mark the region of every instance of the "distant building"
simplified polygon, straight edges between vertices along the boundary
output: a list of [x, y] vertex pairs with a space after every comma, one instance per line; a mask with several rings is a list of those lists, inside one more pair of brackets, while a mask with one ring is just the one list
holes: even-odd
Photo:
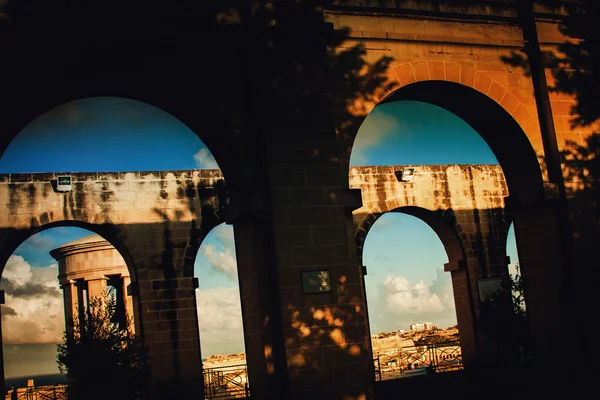
[[430, 322], [424, 322], [420, 323], [412, 324], [410, 326], [410, 330], [413, 331], [428, 331], [437, 329], [437, 326], [433, 324]]

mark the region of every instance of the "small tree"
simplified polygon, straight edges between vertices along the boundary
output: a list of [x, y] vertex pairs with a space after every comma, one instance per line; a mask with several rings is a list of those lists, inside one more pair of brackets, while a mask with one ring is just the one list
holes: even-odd
[[519, 270], [519, 266], [517, 263], [515, 266], [515, 275], [510, 275], [510, 288], [513, 308], [513, 312], [515, 315], [525, 317], [526, 315], [526, 311], [525, 300], [523, 292], [523, 286], [521, 274]]
[[[142, 385], [144, 353], [139, 338], [133, 333], [131, 317], [125, 316], [120, 323], [115, 320], [117, 313], [117, 299], [106, 291], [102, 296], [93, 297], [89, 300], [87, 309], [82, 313], [77, 312], [73, 322], [73, 334], [64, 333], [63, 343], [58, 344], [57, 362], [61, 373], [67, 372], [75, 382], [69, 394], [71, 398], [91, 400], [100, 399], [108, 399], [131, 400], [139, 398]], [[77, 316], [83, 314], [83, 321]]]
[[502, 346], [504, 350], [509, 352], [515, 360], [521, 360], [529, 355], [531, 344], [530, 339], [529, 326], [523, 292], [523, 285], [521, 275], [517, 264], [515, 275], [510, 275], [510, 281], [503, 285], [502, 289], [498, 291], [488, 300], [482, 303], [481, 310], [481, 316], [479, 319], [479, 325], [483, 332]]

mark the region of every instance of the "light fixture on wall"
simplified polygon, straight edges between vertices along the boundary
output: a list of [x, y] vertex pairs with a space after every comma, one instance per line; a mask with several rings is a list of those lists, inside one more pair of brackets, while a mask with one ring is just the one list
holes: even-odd
[[409, 182], [414, 180], [414, 175], [415, 169], [413, 168], [404, 168], [403, 170], [399, 171], [395, 171], [394, 173], [396, 177], [399, 182]]
[[57, 191], [64, 192], [73, 190], [72, 189], [72, 181], [71, 176], [67, 175], [59, 175], [61, 176], [57, 176]]

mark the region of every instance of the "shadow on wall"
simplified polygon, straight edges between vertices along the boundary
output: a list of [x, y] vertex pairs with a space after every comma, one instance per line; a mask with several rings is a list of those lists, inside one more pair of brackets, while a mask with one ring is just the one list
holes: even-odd
[[[583, 0], [575, 2], [567, 2], [560, 0], [543, 0], [537, 2], [552, 6], [560, 6], [569, 17], [563, 18], [563, 22], [559, 27], [560, 32], [568, 38], [558, 46], [557, 52], [543, 52], [545, 66], [551, 71], [552, 82], [550, 82], [550, 92], [573, 95], [576, 99], [571, 110], [573, 126], [588, 126], [595, 123], [600, 117], [600, 111], [597, 106], [597, 94], [600, 90], [600, 82], [598, 78], [600, 74], [600, 65], [597, 60], [600, 53], [600, 33], [597, 28], [598, 16], [600, 12], [600, 4], [595, 0]], [[503, 57], [502, 61], [509, 65], [523, 68], [529, 77], [531, 73], [527, 59], [522, 53], [514, 51], [510, 57]]]
[[587, 300], [592, 301], [595, 286], [598, 281], [591, 278], [597, 273], [598, 251], [600, 244], [600, 134], [594, 133], [585, 139], [585, 144], [581, 145], [571, 141], [567, 141], [561, 153], [566, 190], [569, 198], [568, 204], [573, 232], [573, 237], [576, 254], [578, 258], [577, 262], [580, 266], [578, 284], [586, 285], [585, 289], [579, 286], [575, 296], [585, 296]]
[[[350, 365], [364, 362], [366, 355], [370, 360], [370, 340], [365, 322], [366, 318], [366, 312], [360, 284], [351, 282], [346, 276], [332, 274], [332, 293], [312, 294], [315, 304], [328, 303], [333, 304], [328, 306], [317, 306], [299, 309], [292, 304], [288, 304], [285, 323], [298, 333], [294, 336], [288, 336], [286, 340], [286, 346], [288, 350], [288, 368], [292, 374], [299, 370], [306, 369], [314, 371], [314, 379], [324, 383], [333, 380], [332, 369], [324, 369], [324, 360], [329, 359], [335, 360], [337, 365]], [[371, 370], [359, 364], [356, 368], [346, 367], [343, 380], [347, 380], [349, 385], [355, 379], [359, 380], [364, 379], [364, 374]], [[322, 301], [334, 297], [336, 301]]]
[[572, 141], [567, 141], [561, 153], [565, 171], [565, 177], [568, 193], [574, 197], [582, 197], [590, 199], [589, 207], [593, 214], [597, 229], [600, 228], [599, 211], [600, 177], [600, 134], [594, 133], [585, 139], [585, 144], [581, 145]]
[[[177, 288], [184, 289], [177, 284], [175, 280], [182, 277], [192, 278], [195, 258], [202, 242], [211, 229], [223, 222], [225, 212], [224, 207], [227, 202], [225, 184], [224, 179], [220, 179], [212, 186], [199, 186], [195, 187], [190, 182], [185, 190], [178, 190], [179, 201], [184, 202], [183, 197], [187, 198], [187, 206], [191, 215], [197, 215], [196, 208], [200, 205], [200, 225], [195, 218], [186, 222], [184, 213], [180, 210], [175, 210], [170, 219], [168, 211], [157, 208], [153, 210], [162, 220], [163, 241], [160, 268], [162, 272], [163, 281], [153, 281], [153, 289], [159, 290], [157, 307], [162, 314], [160, 318], [168, 320], [173, 369], [174, 373], [170, 380], [161, 384], [159, 389], [163, 394], [171, 396], [187, 392], [180, 387], [181, 375], [181, 362], [180, 351], [186, 351], [185, 347], [181, 349], [180, 336], [180, 320], [185, 317], [195, 320], [192, 326], [198, 327], [195, 291], [195, 287], [190, 286], [190, 293], [177, 293]], [[184, 308], [191, 308], [195, 314], [183, 316]], [[189, 224], [189, 232], [177, 232]], [[200, 348], [198, 341], [198, 355], [201, 360]], [[188, 240], [182, 242], [182, 237]]]
[[[291, 164], [339, 166], [341, 162], [336, 155], [336, 135], [352, 137], [369, 110], [364, 104], [376, 102], [377, 94], [389, 92], [386, 72], [392, 59], [384, 56], [372, 64], [365, 60], [366, 51], [362, 43], [343, 48], [348, 31], [331, 29], [323, 20], [322, 8], [333, 1], [278, 2], [240, 1], [198, 2], [185, 1], [165, 7], [164, 1], [146, 1], [143, 6], [93, 1], [66, 6], [44, 1], [17, 2], [13, 0], [3, 9], [15, 41], [7, 41], [7, 58], [20, 61], [2, 66], [6, 76], [35, 76], [37, 80], [31, 84], [47, 88], [67, 75], [69, 82], [102, 82], [103, 77], [139, 76], [141, 71], [159, 71], [168, 78], [155, 81], [151, 96], [146, 93], [146, 81], [132, 81], [126, 89], [164, 105], [183, 121], [199, 119], [208, 125], [202, 129], [211, 131], [210, 122], [198, 117], [197, 103], [176, 107], [160, 96], [197, 100], [199, 93], [210, 93], [212, 98], [203, 114], [220, 122], [204, 141], [223, 169], [238, 207], [253, 210], [255, 196], [260, 207], [265, 206], [267, 159], [264, 149], [269, 147], [270, 155], [280, 157], [274, 164], [285, 166]], [[266, 254], [267, 265], [257, 266], [266, 270], [262, 295], [267, 299], [265, 329], [275, 334], [271, 350], [275, 370], [266, 372], [279, 383], [287, 382], [288, 357], [283, 341], [282, 305], [278, 289], [278, 280], [272, 232], [264, 228], [265, 247], [254, 251]], [[333, 366], [351, 369], [352, 360], [362, 360], [361, 371], [355, 375], [348, 373], [338, 385], [351, 397], [363, 396], [369, 348], [366, 333], [348, 332], [348, 337], [359, 338], [361, 343], [345, 344], [340, 326], [326, 332], [314, 331], [323, 341], [342, 351], [343, 361], [328, 363], [331, 369], [312, 371], [324, 380], [331, 380]], [[355, 281], [348, 282], [349, 277], [337, 275], [340, 282], [336, 302], [344, 304], [322, 312], [320, 323], [359, 319], [363, 323], [349, 324], [345, 329], [364, 329], [366, 314], [358, 266]], [[174, 260], [188, 252], [172, 245], [179, 232], [170, 227], [178, 222], [163, 218], [164, 226], [155, 230], [164, 234], [161, 245], [165, 249], [158, 261], [164, 278], [174, 277]], [[321, 192], [323, 203], [335, 207], [347, 206], [344, 193], [334, 189]], [[34, 73], [35, 60], [45, 58], [62, 61], [48, 66], [43, 75]], [[316, 311], [309, 315], [299, 314], [294, 317], [298, 327], [313, 326]], [[287, 129], [312, 135], [310, 145], [290, 135], [280, 135]], [[196, 39], [204, 43], [203, 52], [212, 56], [211, 63], [189, 50], [197, 44]], [[238, 78], [243, 89], [233, 93], [228, 90], [228, 79]], [[340, 179], [331, 185], [337, 188], [347, 185], [346, 171], [337, 171]], [[189, 28], [184, 41], [171, 33]], [[110, 92], [116, 83], [109, 80], [102, 92]], [[205, 41], [205, 34], [214, 33], [214, 40]], [[177, 64], [177, 74], [172, 74], [171, 64]], [[298, 356], [290, 365], [302, 365]], [[38, 111], [33, 106], [22, 114]], [[271, 223], [268, 215], [262, 225]], [[40, 30], [49, 33], [40, 38]], [[329, 114], [333, 106], [335, 119]], [[135, 85], [143, 87], [138, 94]], [[332, 299], [319, 299], [332, 304]], [[57, 77], [46, 82], [47, 76]]]

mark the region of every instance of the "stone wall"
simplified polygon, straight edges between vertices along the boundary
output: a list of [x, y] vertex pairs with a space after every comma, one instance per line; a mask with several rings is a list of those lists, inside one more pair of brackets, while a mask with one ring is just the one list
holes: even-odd
[[[508, 278], [508, 260], [506, 252], [507, 237], [512, 218], [505, 206], [505, 199], [509, 194], [502, 168], [498, 165], [442, 165], [412, 166], [402, 166], [352, 167], [349, 174], [350, 186], [361, 190], [363, 206], [352, 213], [357, 230], [356, 236], [358, 256], [361, 261], [364, 243], [370, 229], [380, 216], [387, 212], [400, 212], [417, 217], [427, 224], [436, 232], [446, 251], [449, 260], [444, 269], [452, 274], [454, 298], [465, 363], [469, 364], [479, 359], [499, 357], [494, 349], [486, 349], [476, 344], [487, 341], [476, 325], [481, 315], [481, 301], [478, 283], [482, 279], [499, 278], [506, 282]], [[410, 171], [409, 180], [405, 177]]]
[[77, 226], [97, 233], [118, 250], [131, 274], [130, 294], [132, 298], [135, 327], [150, 353], [149, 362], [152, 379], [151, 385], [160, 385], [175, 373], [184, 379], [189, 390], [200, 393], [202, 389], [201, 362], [193, 269], [193, 264], [202, 239], [215, 226], [222, 222], [223, 178], [219, 170], [186, 171], [90, 173], [65, 174], [72, 176], [72, 191], [56, 192], [56, 177], [63, 174], [7, 174], [0, 178], [0, 201], [6, 211], [0, 217], [0, 238], [4, 244], [0, 256], [4, 263], [22, 241], [41, 230], [57, 226]]
[[[192, 170], [188, 171], [156, 171], [99, 173], [95, 172], [36, 174], [0, 174], [0, 202], [9, 211], [0, 215], [0, 226], [10, 226], [21, 229], [35, 228], [47, 223], [65, 220], [76, 220], [89, 223], [137, 224], [168, 220], [187, 222], [200, 218], [202, 207], [207, 204], [218, 209], [218, 204], [213, 200], [216, 193], [215, 184], [224, 178], [219, 170]], [[72, 190], [68, 192], [59, 192], [55, 190], [58, 175], [68, 175], [72, 177]]]
[[[570, 310], [594, 309], [598, 299], [567, 295], [585, 281], [587, 289], [597, 286], [597, 228], [585, 210], [569, 233], [578, 234], [577, 264], [567, 259], [560, 218], [567, 208], [557, 203], [539, 160], [541, 136], [530, 77], [500, 61], [523, 45], [508, 2], [487, 2], [459, 10], [427, 1], [354, 1], [349, 8], [310, 9], [307, 2], [271, 2], [272, 9], [247, 16], [247, 9], [227, 10], [228, 2], [195, 2], [139, 8], [120, 7], [101, 16], [83, 3], [76, 10], [57, 3], [42, 9], [25, 9], [3, 26], [7, 38], [1, 70], [6, 79], [0, 92], [1, 151], [32, 119], [64, 102], [95, 96], [117, 96], [143, 101], [172, 114], [202, 138], [215, 157], [227, 180], [229, 222], [234, 224], [248, 362], [254, 398], [373, 399], [372, 365], [362, 272], [358, 259], [352, 211], [362, 206], [356, 189], [348, 188], [349, 157], [360, 123], [377, 103], [398, 100], [426, 101], [451, 111], [471, 125], [490, 146], [503, 169], [510, 195], [506, 203], [513, 215], [534, 340], [537, 368], [545, 373], [571, 333]], [[171, 189], [153, 187], [143, 206], [155, 220], [147, 225], [120, 213], [130, 204], [112, 197], [118, 190], [93, 177], [87, 198], [53, 194], [50, 186], [27, 181], [21, 190], [4, 176], [3, 202], [8, 212], [1, 215], [2, 264], [24, 239], [44, 228], [68, 223], [91, 228], [111, 242], [122, 254], [138, 286], [138, 315], [145, 341], [151, 352], [148, 398], [200, 396], [202, 385], [192, 267], [201, 238], [222, 218], [212, 208], [214, 193], [197, 195], [205, 200], [186, 206], [186, 179], [173, 180]], [[467, 309], [476, 302], [473, 280], [496, 272], [502, 261], [499, 254], [489, 254], [490, 245], [498, 218], [463, 210], [450, 212], [424, 210], [418, 215], [435, 226], [447, 242], [454, 287], [464, 291], [457, 304], [467, 319], [477, 317]], [[568, 126], [573, 98], [559, 94], [550, 96], [560, 146], [570, 137], [582, 143], [589, 130]], [[331, 270], [332, 292], [303, 294], [301, 272]], [[553, 50], [561, 39], [553, 12], [547, 11], [537, 23], [543, 49]], [[331, 49], [333, 35], [322, 27], [324, 19], [333, 22], [334, 34], [349, 26], [351, 38]], [[461, 342], [475, 341], [475, 331], [465, 333], [462, 326], [473, 326], [474, 319], [461, 321]], [[348, 53], [337, 59], [335, 55], [362, 42], [367, 54]], [[582, 351], [572, 365], [589, 362]], [[54, 60], [39, 69], [39, 59]], [[580, 275], [573, 282], [569, 272]]]

